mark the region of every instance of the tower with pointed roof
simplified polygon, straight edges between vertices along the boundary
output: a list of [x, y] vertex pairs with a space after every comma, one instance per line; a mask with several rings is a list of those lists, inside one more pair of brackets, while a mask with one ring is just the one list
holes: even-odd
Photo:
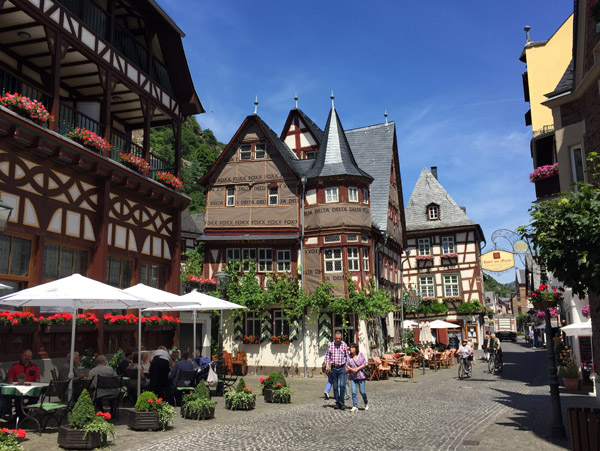
[[[349, 296], [348, 277], [360, 291], [372, 282], [387, 290], [396, 301], [399, 297], [399, 264], [404, 245], [404, 216], [395, 127], [393, 122], [345, 131], [333, 103], [323, 132], [298, 106], [296, 97], [296, 105], [290, 112], [280, 136], [276, 135], [256, 112], [246, 118], [215, 164], [199, 182], [205, 186], [207, 195], [204, 232], [200, 239], [205, 243], [204, 277], [211, 278], [229, 262], [234, 261], [256, 262], [258, 282], [264, 287], [271, 273], [292, 273], [301, 268], [304, 288], [309, 294], [325, 283], [333, 285], [334, 296]], [[393, 315], [367, 324], [353, 314], [345, 318], [323, 310], [314, 323], [307, 322], [307, 334], [318, 338], [310, 344], [308, 366], [318, 368], [321, 363], [319, 349], [328, 343], [336, 329], [344, 329], [345, 339], [365, 347], [379, 346], [382, 351], [392, 344], [376, 339], [396, 335]], [[248, 352], [249, 366], [258, 365], [257, 357], [239, 341], [246, 335], [260, 336], [264, 347], [270, 345], [270, 335], [291, 334], [290, 358], [297, 352], [302, 332], [296, 319], [288, 321], [279, 305], [259, 312], [248, 312], [233, 325], [225, 342], [226, 347], [238, 346]], [[260, 365], [269, 367], [268, 358], [262, 354]]]
[[404, 268], [405, 281], [409, 289], [415, 289], [422, 297], [426, 307], [422, 307], [421, 320], [424, 312], [427, 320], [442, 319], [454, 322], [460, 327], [456, 329], [438, 329], [437, 343], [453, 344], [455, 339], [470, 338], [479, 346], [483, 339], [481, 326], [478, 321], [472, 321], [471, 315], [460, 315], [457, 308], [463, 303], [477, 300], [483, 305], [484, 301], [482, 273], [480, 259], [481, 244], [484, 240], [482, 229], [466, 215], [466, 208], [458, 205], [440, 183], [437, 176], [437, 167], [432, 167], [431, 171], [426, 168], [422, 170], [405, 210], [406, 216], [407, 250], [411, 254]]

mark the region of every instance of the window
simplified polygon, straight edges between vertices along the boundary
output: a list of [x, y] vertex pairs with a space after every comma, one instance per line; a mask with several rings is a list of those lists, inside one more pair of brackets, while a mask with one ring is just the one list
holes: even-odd
[[333, 332], [342, 331], [342, 340], [348, 344], [356, 341], [355, 328], [355, 315], [353, 314], [339, 315], [341, 314], [333, 314]]
[[325, 268], [325, 272], [343, 272], [342, 249], [340, 248], [326, 248], [324, 251]]
[[326, 235], [324, 238], [324, 242], [327, 243], [336, 242], [340, 242], [341, 240], [341, 236], [339, 235]]
[[369, 202], [369, 190], [365, 188], [362, 190], [363, 196], [363, 202], [364, 204], [368, 204]]
[[71, 275], [71, 274], [78, 273], [83, 275], [87, 275], [88, 255], [86, 251], [46, 243], [44, 247], [43, 267], [42, 278], [53, 280]]
[[235, 206], [235, 188], [227, 188], [226, 195], [226, 206]]
[[8, 274], [16, 276], [23, 276], [25, 277], [29, 275], [29, 267], [31, 251], [31, 241], [25, 239], [3, 235], [0, 235], [0, 274]]
[[256, 262], [256, 249], [249, 248], [246, 248], [242, 249], [243, 271], [247, 273], [250, 269], [250, 266], [251, 262]]
[[268, 204], [271, 205], [277, 205], [278, 203], [278, 188], [277, 186], [273, 186], [268, 188]]
[[350, 242], [358, 242], [358, 235], [356, 234], [348, 234], [347, 237], [347, 241]]
[[166, 269], [164, 266], [142, 263], [140, 266], [140, 282], [148, 286], [159, 289], [164, 290], [166, 282]]
[[112, 286], [123, 289], [131, 286], [132, 270], [132, 261], [115, 257], [109, 256], [107, 260], [107, 276], [106, 283]]
[[257, 312], [247, 312], [245, 322], [245, 335], [252, 335], [256, 337], [260, 337], [261, 333], [261, 318]]
[[291, 250], [277, 250], [277, 272], [289, 272], [291, 269]]
[[358, 196], [358, 188], [354, 187], [349, 187], [348, 190], [348, 194], [349, 202], [357, 202], [359, 201]]
[[430, 240], [429, 238], [419, 238], [418, 241], [418, 255], [431, 255], [431, 251]]
[[573, 177], [573, 183], [581, 182], [585, 182], [585, 157], [581, 148], [582, 147], [575, 147], [571, 149], [571, 158]]
[[435, 287], [434, 276], [420, 276], [419, 279], [419, 289], [422, 297], [436, 297]]
[[273, 268], [273, 256], [272, 249], [268, 248], [262, 248], [258, 250], [258, 272], [272, 272]]
[[326, 199], [326, 203], [332, 203], [337, 202], [339, 201], [338, 192], [338, 187], [327, 187], [329, 188], [325, 188]]
[[240, 147], [240, 160], [250, 160], [252, 155], [252, 148], [251, 144], [245, 144]]
[[313, 151], [309, 151], [307, 152], [306, 153], [306, 159], [314, 159], [315, 157], [315, 152]]
[[429, 205], [427, 209], [428, 219], [431, 220], [438, 220], [439, 218], [439, 206], [435, 205]]
[[289, 323], [285, 315], [283, 310], [273, 310], [273, 335], [277, 336], [284, 335], [289, 336]]
[[456, 250], [455, 244], [454, 237], [452, 236], [443, 236], [441, 239], [442, 254], [456, 253], [455, 248]]
[[255, 159], [262, 159], [265, 157], [265, 153], [266, 147], [264, 143], [259, 143], [255, 144]]
[[240, 261], [240, 249], [238, 248], [230, 248], [226, 250], [226, 262], [227, 264], [234, 263]]
[[444, 295], [445, 297], [456, 296], [460, 296], [459, 283], [459, 279], [458, 275], [443, 275], [443, 283]]
[[363, 248], [363, 271], [368, 272], [369, 270], [369, 248]]
[[355, 247], [348, 247], [347, 250], [348, 267], [348, 271], [360, 271], [360, 265], [359, 248]]
[[366, 235], [361, 235], [361, 240], [363, 243], [367, 243], [368, 241], [368, 236]]

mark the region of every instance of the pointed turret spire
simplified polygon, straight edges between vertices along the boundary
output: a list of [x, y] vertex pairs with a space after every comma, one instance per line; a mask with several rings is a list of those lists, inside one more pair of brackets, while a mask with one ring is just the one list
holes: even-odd
[[334, 99], [335, 97], [332, 89], [330, 97], [331, 101], [331, 107], [334, 108], [335, 108], [334, 103]]
[[259, 102], [258, 101], [258, 97], [256, 96], [254, 103], [255, 107], [254, 110], [254, 114], [257, 115], [257, 110]]
[[388, 125], [388, 115], [387, 110], [384, 110], [385, 125]]
[[294, 97], [295, 103], [295, 108], [298, 109], [298, 96], [296, 92]]

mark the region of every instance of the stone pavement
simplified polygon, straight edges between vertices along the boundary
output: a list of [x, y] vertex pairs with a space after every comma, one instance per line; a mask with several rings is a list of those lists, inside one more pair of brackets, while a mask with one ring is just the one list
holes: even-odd
[[[553, 442], [548, 438], [550, 419], [550, 404], [545, 351], [526, 348], [523, 343], [502, 343], [505, 350], [505, 370], [501, 376], [489, 375], [483, 360], [476, 361], [471, 379], [461, 381], [457, 379], [457, 366], [436, 372], [428, 369], [425, 375], [416, 370], [414, 379], [400, 378], [366, 383], [370, 409], [356, 412], [333, 410], [333, 402], [323, 398], [324, 378], [303, 379], [293, 378], [287, 379], [293, 392], [293, 403], [289, 405], [267, 404], [258, 396], [255, 410], [248, 412], [233, 412], [225, 410], [223, 400], [219, 399], [214, 420], [197, 422], [176, 417], [175, 427], [165, 432], [133, 432], [125, 426], [127, 411], [122, 413], [117, 430], [117, 437], [111, 450], [191, 450], [205, 448], [231, 450], [321, 450], [362, 449], [390, 450], [397, 449], [433, 450], [566, 449], [568, 440]], [[57, 451], [56, 433], [46, 433], [41, 437], [31, 432], [23, 446], [27, 450]], [[600, 407], [596, 399], [584, 394], [568, 395], [560, 391], [565, 429], [569, 429], [565, 409], [570, 406]], [[258, 377], [247, 377], [247, 385], [259, 390]]]

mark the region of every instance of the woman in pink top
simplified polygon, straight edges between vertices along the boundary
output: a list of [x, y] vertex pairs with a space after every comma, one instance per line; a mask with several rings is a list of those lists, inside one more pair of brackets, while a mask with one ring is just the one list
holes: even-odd
[[363, 371], [367, 366], [367, 361], [365, 357], [362, 353], [359, 353], [359, 347], [355, 342], [349, 345], [349, 354], [347, 361], [346, 368], [351, 382], [353, 407], [350, 411], [355, 412], [358, 410], [357, 390], [357, 385], [362, 396], [365, 406], [365, 410], [369, 409], [367, 396], [365, 386], [365, 381], [366, 379]]

